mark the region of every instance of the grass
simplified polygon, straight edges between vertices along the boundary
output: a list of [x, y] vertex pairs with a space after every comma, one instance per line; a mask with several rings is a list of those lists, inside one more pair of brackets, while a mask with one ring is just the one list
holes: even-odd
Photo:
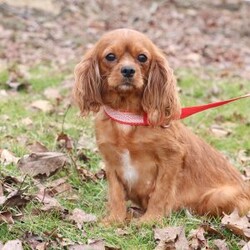
[[[9, 97], [0, 99], [0, 149], [8, 149], [20, 158], [29, 152], [26, 144], [37, 141], [42, 142], [50, 151], [59, 151], [56, 141], [57, 136], [62, 130], [62, 124], [64, 128], [64, 132], [77, 141], [82, 134], [93, 135], [92, 119], [80, 119], [76, 108], [70, 108], [64, 120], [66, 107], [64, 101], [69, 97], [69, 91], [62, 90], [63, 99], [59, 105], [54, 105], [54, 112], [49, 114], [33, 110], [29, 104], [36, 100], [45, 99], [43, 92], [47, 87], [58, 87], [67, 76], [56, 72], [47, 67], [32, 68], [28, 81], [31, 85], [31, 90], [17, 93], [11, 93]], [[62, 239], [68, 239], [73, 242], [87, 243], [88, 239], [104, 239], [107, 245], [123, 249], [154, 249], [156, 243], [153, 237], [153, 231], [150, 225], [139, 227], [133, 223], [125, 226], [126, 235], [119, 235], [115, 227], [106, 228], [97, 223], [84, 225], [83, 231], [78, 229], [75, 225], [63, 218], [60, 212], [43, 212], [33, 215], [34, 209], [41, 207], [38, 202], [32, 201], [24, 208], [23, 217], [10, 226], [0, 221], [0, 241], [5, 242], [12, 239], [25, 239], [25, 233], [30, 232], [41, 237], [43, 241], [53, 241], [59, 234]], [[201, 136], [219, 150], [226, 154], [237, 167], [242, 167], [237, 157], [239, 151], [243, 149], [250, 153], [250, 121], [249, 112], [250, 100], [246, 99], [187, 118], [184, 122], [197, 134]], [[183, 106], [211, 102], [213, 98], [210, 91], [216, 83], [219, 92], [219, 99], [225, 99], [250, 92], [250, 83], [239, 79], [225, 79], [214, 82], [210, 80], [204, 80], [186, 71], [178, 71], [179, 85], [182, 89], [181, 98]], [[91, 181], [83, 182], [70, 165], [67, 169], [62, 170], [54, 176], [47, 178], [46, 183], [61, 176], [68, 176], [68, 180], [79, 197], [77, 201], [68, 200], [63, 194], [56, 197], [66, 209], [71, 211], [75, 208], [81, 208], [86, 212], [96, 214], [100, 219], [105, 213], [106, 189], [106, 181], [102, 180], [95, 183]], [[223, 234], [227, 242], [229, 249], [239, 249], [240, 238], [221, 227], [219, 219], [208, 220], [208, 218], [195, 216], [191, 217], [180, 211], [163, 220], [161, 226], [168, 226], [185, 225], [187, 235], [192, 229], [196, 229], [202, 222], [208, 221]], [[88, 163], [76, 162], [94, 171], [98, 169], [100, 157], [94, 152], [85, 150], [86, 155], [91, 159]], [[214, 124], [219, 124], [226, 129], [231, 129], [232, 134], [226, 137], [219, 138], [211, 132], [210, 127]], [[21, 176], [20, 172], [15, 165], [4, 166], [0, 164], [0, 175]], [[0, 88], [4, 90], [8, 75], [8, 71], [0, 72]], [[28, 117], [34, 122], [29, 126], [25, 125], [22, 120]], [[212, 240], [219, 236], [206, 235], [210, 245], [212, 248]], [[10, 208], [14, 214], [20, 212], [15, 208]], [[28, 192], [32, 193], [36, 190], [31, 187]], [[27, 180], [28, 185], [32, 185], [32, 180]], [[25, 249], [30, 249], [28, 245], [24, 242]], [[54, 246], [49, 249], [62, 249]], [[77, 155], [74, 150], [73, 155]], [[56, 236], [51, 232], [56, 232]]]

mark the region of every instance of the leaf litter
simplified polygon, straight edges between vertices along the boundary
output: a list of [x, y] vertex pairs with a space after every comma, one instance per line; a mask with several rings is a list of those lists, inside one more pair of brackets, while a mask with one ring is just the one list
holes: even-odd
[[247, 239], [250, 239], [250, 225], [249, 214], [244, 216], [240, 216], [237, 210], [235, 209], [232, 213], [228, 215], [224, 215], [221, 222], [223, 226], [230, 230], [235, 234], [243, 237]]
[[192, 229], [190, 233], [189, 234], [189, 244], [192, 250], [193, 249], [200, 249], [204, 248], [206, 249], [208, 248], [208, 244], [206, 239], [204, 235], [205, 231], [203, 227], [200, 227], [196, 229]]
[[184, 227], [180, 226], [178, 227], [173, 227], [161, 228], [163, 229], [158, 228], [154, 229], [154, 237], [157, 242], [158, 240], [158, 244], [155, 250], [175, 249], [189, 250], [189, 244], [187, 239], [185, 236], [185, 231]]
[[68, 160], [67, 156], [63, 153], [57, 152], [35, 152], [37, 153], [32, 153], [28, 155], [23, 156], [19, 161], [17, 165], [18, 165], [18, 167], [24, 174], [28, 174], [32, 177], [38, 177], [42, 175], [46, 175], [47, 177], [55, 173], [57, 170], [62, 168], [67, 164]]
[[1, 250], [23, 250], [22, 243], [20, 240], [9, 240], [11, 241], [7, 241], [4, 246], [3, 246]]
[[84, 211], [81, 209], [77, 208], [76, 207], [68, 217], [69, 220], [72, 221], [78, 225], [76, 226], [80, 229], [82, 229], [84, 223], [93, 223], [97, 222], [97, 218], [96, 216], [92, 214], [88, 214]]

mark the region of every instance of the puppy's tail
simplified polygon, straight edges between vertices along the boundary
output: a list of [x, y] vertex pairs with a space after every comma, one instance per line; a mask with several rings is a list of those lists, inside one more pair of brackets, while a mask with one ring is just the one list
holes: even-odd
[[250, 187], [248, 186], [240, 187], [242, 186], [221, 186], [223, 187], [215, 188], [211, 189], [202, 196], [197, 209], [198, 214], [218, 215], [222, 215], [224, 213], [231, 213], [236, 207], [241, 215], [246, 214], [250, 209]]

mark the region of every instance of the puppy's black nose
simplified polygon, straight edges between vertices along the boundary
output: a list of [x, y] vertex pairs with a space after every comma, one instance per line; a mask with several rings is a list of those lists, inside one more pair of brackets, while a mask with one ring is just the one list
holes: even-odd
[[125, 66], [121, 68], [121, 72], [124, 77], [133, 77], [133, 76], [135, 73], [135, 69], [133, 67], [129, 66]]

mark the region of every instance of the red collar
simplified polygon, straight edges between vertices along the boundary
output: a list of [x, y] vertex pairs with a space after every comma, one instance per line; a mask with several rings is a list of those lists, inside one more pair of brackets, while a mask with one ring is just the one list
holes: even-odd
[[[134, 114], [129, 112], [123, 112], [115, 110], [110, 107], [106, 106], [104, 106], [104, 110], [107, 116], [111, 119], [119, 123], [127, 125], [140, 126], [148, 126], [150, 125], [147, 118], [147, 114], [141, 115]], [[209, 109], [217, 107], [243, 98], [250, 97], [250, 92], [249, 94], [223, 101], [220, 101], [203, 105], [197, 106], [186, 107], [182, 108], [180, 118], [178, 119], [183, 119], [192, 115], [203, 111]]]

